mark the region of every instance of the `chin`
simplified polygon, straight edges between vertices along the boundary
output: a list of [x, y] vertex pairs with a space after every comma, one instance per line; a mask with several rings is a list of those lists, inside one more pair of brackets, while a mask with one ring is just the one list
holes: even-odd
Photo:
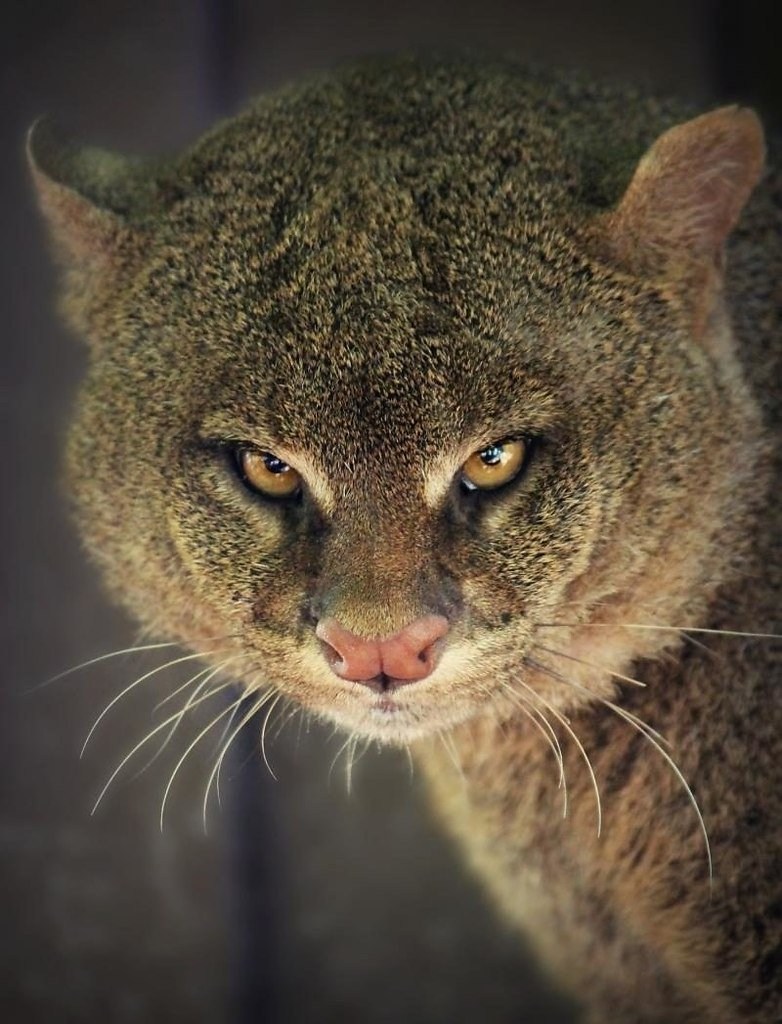
[[474, 714], [474, 709], [466, 706], [444, 709], [422, 705], [417, 702], [390, 694], [374, 694], [370, 699], [352, 700], [347, 703], [320, 708], [319, 713], [338, 725], [343, 731], [390, 746], [403, 747], [415, 741], [427, 738], [448, 730], [464, 722]]

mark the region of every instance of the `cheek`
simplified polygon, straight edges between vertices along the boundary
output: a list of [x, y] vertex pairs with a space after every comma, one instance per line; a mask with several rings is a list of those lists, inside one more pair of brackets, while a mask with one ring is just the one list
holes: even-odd
[[181, 564], [196, 594], [213, 607], [253, 606], [257, 601], [262, 600], [267, 615], [274, 618], [276, 605], [295, 587], [295, 570], [285, 546], [285, 534], [281, 525], [272, 516], [249, 523], [231, 510], [214, 503], [203, 507], [171, 508], [167, 514], [168, 531]]
[[552, 588], [557, 589], [582, 570], [588, 560], [600, 532], [603, 516], [600, 504], [585, 493], [578, 495], [573, 493], [563, 497], [557, 496], [547, 499], [532, 507], [495, 509], [482, 522], [482, 533], [465, 548], [465, 562], [470, 578], [501, 599], [508, 600], [517, 595], [519, 600], [536, 601], [546, 597]]

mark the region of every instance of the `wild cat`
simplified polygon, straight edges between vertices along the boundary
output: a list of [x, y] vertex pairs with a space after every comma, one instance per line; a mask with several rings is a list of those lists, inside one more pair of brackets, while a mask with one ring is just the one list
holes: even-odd
[[92, 353], [68, 447], [69, 474], [85, 542], [115, 594], [161, 642], [179, 641], [207, 659], [191, 707], [233, 678], [256, 698], [238, 729], [277, 700], [292, 701], [358, 736], [409, 748], [427, 776], [434, 809], [452, 829], [506, 916], [527, 932], [547, 968], [580, 999], [591, 1022], [768, 1022], [782, 1019], [782, 860], [780, 849], [779, 563], [778, 454], [781, 229], [779, 177], [764, 169], [763, 130], [752, 111], [729, 106], [697, 117], [675, 103], [505, 62], [402, 57], [349, 65], [264, 97], [177, 157], [148, 163], [61, 143], [41, 124], [28, 140], [33, 178], [65, 271], [64, 311]]

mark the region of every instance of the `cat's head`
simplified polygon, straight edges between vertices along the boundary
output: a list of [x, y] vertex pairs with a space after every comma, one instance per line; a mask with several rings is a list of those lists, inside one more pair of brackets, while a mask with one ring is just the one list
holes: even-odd
[[[273, 96], [219, 127], [180, 159], [147, 165], [57, 143], [42, 125], [31, 133], [29, 151], [40, 200], [67, 268], [65, 311], [90, 343], [91, 361], [69, 446], [70, 475], [86, 542], [120, 597], [149, 628], [203, 651], [251, 688], [271, 685], [315, 712], [385, 742], [402, 742], [538, 696], [563, 708], [612, 689], [611, 671], [624, 673], [635, 656], [657, 652], [670, 634], [623, 630], [626, 621], [664, 622], [697, 612], [724, 568], [731, 524], [756, 457], [756, 416], [738, 370], [720, 294], [724, 243], [762, 169], [762, 132], [751, 112], [726, 107], [663, 133], [638, 164], [638, 139], [658, 135], [656, 106], [642, 103], [620, 124], [621, 95], [595, 106], [514, 73], [435, 69], [404, 63], [352, 69]], [[621, 179], [622, 192], [595, 200], [598, 156]], [[592, 111], [602, 109], [617, 137], [597, 137]]]

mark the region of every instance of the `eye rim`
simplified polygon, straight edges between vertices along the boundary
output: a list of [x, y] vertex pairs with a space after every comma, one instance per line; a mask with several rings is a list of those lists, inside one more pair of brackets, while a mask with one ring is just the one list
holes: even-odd
[[[528, 434], [512, 434], [491, 442], [475, 450], [461, 466], [457, 477], [462, 492], [471, 496], [499, 494], [522, 478], [528, 467], [535, 445], [535, 438]], [[476, 483], [465, 474], [465, 467], [472, 458], [492, 448], [498, 448], [512, 443], [520, 443], [523, 447], [518, 465], [513, 473], [505, 479], [491, 486], [482, 486]]]
[[[238, 478], [245, 488], [254, 496], [274, 502], [291, 502], [300, 498], [303, 486], [303, 480], [297, 470], [270, 450], [263, 449], [254, 444], [245, 442], [230, 443], [230, 453], [232, 466]], [[245, 460], [248, 455], [261, 457], [264, 461], [268, 458], [275, 460], [285, 467], [284, 472], [290, 471], [293, 475], [294, 485], [290, 490], [277, 492], [273, 490], [265, 488], [252, 479], [247, 470]], [[271, 470], [272, 475], [277, 475]]]

